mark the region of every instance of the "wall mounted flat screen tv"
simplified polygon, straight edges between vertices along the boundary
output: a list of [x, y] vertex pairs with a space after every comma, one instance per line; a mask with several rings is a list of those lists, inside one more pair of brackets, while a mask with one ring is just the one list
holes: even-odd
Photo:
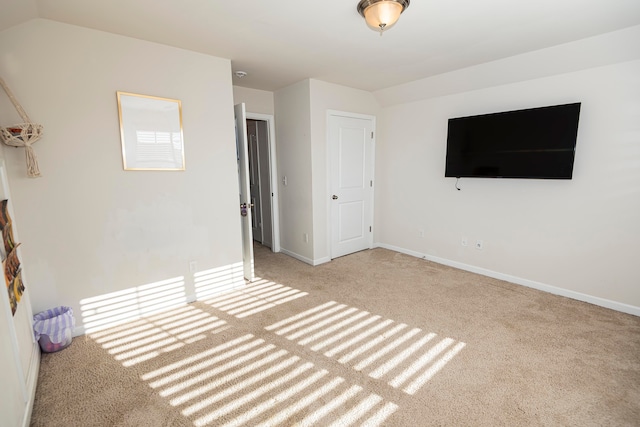
[[568, 104], [489, 114], [448, 119], [448, 129], [445, 177], [531, 178], [536, 179], [571, 179], [572, 177], [581, 103]]

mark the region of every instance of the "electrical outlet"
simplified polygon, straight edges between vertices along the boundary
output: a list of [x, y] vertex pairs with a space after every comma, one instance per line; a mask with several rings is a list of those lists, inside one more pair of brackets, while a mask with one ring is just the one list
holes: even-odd
[[475, 246], [475, 248], [479, 250], [483, 250], [484, 244], [482, 240], [477, 240]]
[[195, 261], [190, 261], [189, 264], [189, 271], [192, 273], [196, 272], [197, 268], [197, 262]]
[[308, 233], [304, 233], [303, 236], [303, 241], [304, 243], [308, 243], [309, 241], [309, 237]]
[[420, 238], [424, 238], [425, 234], [424, 235], [424, 231], [423, 229], [419, 229], [418, 231], [418, 235]]
[[462, 237], [461, 241], [461, 245], [465, 247], [468, 246], [468, 241], [467, 237]]

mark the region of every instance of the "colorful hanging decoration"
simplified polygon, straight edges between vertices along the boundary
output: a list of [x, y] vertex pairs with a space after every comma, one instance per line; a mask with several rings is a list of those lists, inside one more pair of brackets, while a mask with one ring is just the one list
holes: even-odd
[[13, 234], [11, 218], [8, 211], [8, 200], [5, 199], [0, 202], [0, 228], [3, 238], [4, 249], [6, 257], [2, 263], [8, 295], [12, 313], [14, 316], [18, 305], [25, 290], [24, 284], [22, 280], [21, 265], [17, 252], [20, 243], [15, 243]]

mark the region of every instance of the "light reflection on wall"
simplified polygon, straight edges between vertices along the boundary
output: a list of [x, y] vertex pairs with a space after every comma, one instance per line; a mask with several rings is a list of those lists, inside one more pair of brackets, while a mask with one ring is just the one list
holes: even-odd
[[143, 316], [153, 314], [169, 308], [186, 304], [186, 297], [184, 276], [177, 277], [102, 295], [81, 300], [81, 312], [85, 333], [89, 333], [139, 319]]
[[[91, 333], [139, 319], [144, 316], [159, 312], [171, 308], [183, 306], [194, 297], [187, 294], [184, 275], [168, 279], [80, 300], [82, 323], [85, 333]], [[206, 270], [194, 273], [193, 280], [195, 291], [195, 300], [213, 296], [233, 290], [245, 287], [242, 263], [235, 263], [229, 265]]]
[[240, 262], [226, 266], [201, 271], [194, 274], [194, 283], [196, 294], [196, 298], [199, 300], [206, 297], [229, 291], [235, 289], [244, 287], [245, 283], [243, 269], [243, 263]]

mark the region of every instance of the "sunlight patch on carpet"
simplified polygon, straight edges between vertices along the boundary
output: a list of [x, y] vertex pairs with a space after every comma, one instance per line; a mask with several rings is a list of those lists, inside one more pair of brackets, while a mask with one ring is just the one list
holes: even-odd
[[313, 351], [322, 351], [324, 355], [352, 368], [353, 370], [366, 373], [370, 378], [386, 381], [389, 386], [403, 391], [408, 394], [414, 394], [420, 389], [467, 345], [450, 338], [437, 339], [437, 334], [423, 331], [419, 328], [410, 328], [407, 324], [399, 323], [334, 301], [330, 301], [289, 317], [264, 328]]
[[258, 278], [255, 281], [244, 286], [212, 297], [203, 302], [217, 309], [239, 318], [244, 318], [288, 302], [308, 295], [308, 293], [297, 290], [284, 285]]
[[[379, 426], [398, 409], [398, 405], [349, 381], [326, 368], [321, 367], [269, 341], [268, 337], [259, 337], [250, 333], [227, 333], [210, 347], [200, 344], [198, 351], [188, 350], [192, 344], [222, 331], [234, 331], [232, 325], [195, 305], [187, 305], [134, 320], [130, 324], [99, 331], [90, 336], [115, 360], [120, 361], [123, 367], [141, 370], [139, 378], [162, 399], [196, 426], [227, 426], [260, 425], [264, 426], [315, 425], [353, 426], [358, 425]], [[322, 341], [331, 346], [330, 339], [346, 330], [357, 331], [373, 323], [388, 324], [378, 317], [332, 302], [317, 307], [278, 324], [283, 334], [315, 343]], [[263, 281], [256, 290], [262, 295], [273, 295], [282, 287]], [[228, 304], [236, 304], [238, 295], [228, 296], [223, 300]]]
[[121, 362], [123, 366], [129, 367], [157, 357], [164, 353], [177, 350], [185, 346], [206, 338], [211, 334], [217, 334], [225, 331], [230, 328], [227, 322], [197, 308], [190, 305], [163, 312], [158, 315], [147, 316], [134, 321], [128, 325], [122, 325], [106, 330], [101, 330], [90, 335], [97, 342], [116, 360]]
[[[377, 394], [368, 392], [361, 386], [348, 383], [344, 378], [334, 375], [327, 369], [319, 368], [303, 358], [251, 334], [243, 334], [209, 348], [141, 374], [140, 378], [196, 426], [242, 426], [246, 425], [285, 426], [294, 424], [300, 421], [300, 425], [328, 425], [343, 426], [360, 425], [379, 426], [398, 409], [397, 405]], [[115, 332], [118, 340], [135, 338], [140, 332], [149, 330], [136, 323], [134, 334], [127, 336], [122, 329]], [[184, 311], [168, 314], [183, 321], [187, 318]], [[169, 327], [172, 322], [164, 322], [163, 327]]]

